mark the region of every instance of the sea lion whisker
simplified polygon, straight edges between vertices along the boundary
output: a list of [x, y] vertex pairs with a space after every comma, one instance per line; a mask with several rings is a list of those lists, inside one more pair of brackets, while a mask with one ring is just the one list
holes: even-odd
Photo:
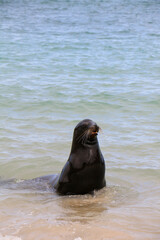
[[84, 144], [86, 137], [86, 131], [85, 133], [82, 137], [81, 140], [82, 144]]
[[83, 132], [82, 133], [82, 134], [77, 137], [77, 141], [80, 137], [81, 138], [82, 135], [84, 135], [86, 130]]
[[82, 141], [83, 146], [86, 140], [87, 131], [86, 133], [85, 131], [85, 135], [84, 133], [82, 140]]
[[85, 134], [84, 132], [83, 134], [82, 134], [77, 138], [77, 142], [80, 142]]
[[87, 130], [86, 130], [79, 136], [78, 137], [78, 138], [76, 139], [79, 143], [83, 137], [86, 133]]
[[86, 141], [89, 135], [89, 130], [86, 130], [86, 132], [84, 136], [83, 137], [83, 143], [82, 143], [83, 145]]

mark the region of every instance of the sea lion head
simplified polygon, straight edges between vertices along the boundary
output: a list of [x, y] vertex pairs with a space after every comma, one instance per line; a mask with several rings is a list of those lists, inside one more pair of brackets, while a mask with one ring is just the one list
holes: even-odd
[[99, 127], [95, 122], [89, 119], [85, 119], [81, 121], [77, 124], [77, 125], [74, 130], [73, 142], [79, 145], [88, 146], [94, 145], [98, 143], [97, 136], [100, 128]]

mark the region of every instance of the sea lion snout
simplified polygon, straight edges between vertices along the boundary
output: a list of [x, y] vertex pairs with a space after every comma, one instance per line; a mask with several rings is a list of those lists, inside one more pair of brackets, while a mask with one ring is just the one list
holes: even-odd
[[95, 124], [90, 128], [91, 130], [91, 135], [97, 136], [99, 131], [99, 126], [96, 124]]
[[98, 135], [98, 131], [92, 131], [92, 133], [90, 134], [94, 135]]

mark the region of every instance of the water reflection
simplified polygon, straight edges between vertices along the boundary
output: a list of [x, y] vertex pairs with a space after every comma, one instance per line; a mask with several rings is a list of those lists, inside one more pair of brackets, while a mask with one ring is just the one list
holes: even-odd
[[97, 220], [102, 214], [106, 214], [108, 210], [112, 207], [117, 207], [124, 203], [124, 202], [126, 198], [125, 196], [126, 194], [124, 190], [117, 186], [110, 186], [94, 193], [96, 194], [93, 195], [88, 195], [90, 194], [85, 195], [71, 196], [66, 196], [59, 199], [58, 204], [63, 213], [62, 215], [57, 217], [57, 220], [62, 221], [68, 221], [85, 223]]
[[[106, 216], [111, 208], [115, 208], [119, 207], [123, 204], [130, 202], [131, 198], [135, 198], [133, 191], [123, 187], [117, 186], [108, 186], [101, 190], [94, 193], [94, 195], [87, 194], [83, 195], [61, 196], [59, 195], [51, 189], [46, 186], [48, 185], [44, 182], [36, 182], [29, 180], [21, 181], [17, 182], [14, 178], [13, 180], [0, 181], [1, 188], [1, 191], [7, 189], [9, 190], [8, 194], [10, 194], [11, 198], [9, 202], [12, 206], [13, 202], [12, 203], [11, 199], [21, 202], [25, 205], [27, 209], [32, 207], [36, 202], [36, 211], [34, 210], [33, 212], [36, 216], [43, 213], [43, 217], [40, 218], [46, 218], [51, 222], [55, 221], [59, 223], [77, 222], [82, 224], [86, 223], [90, 223], [92, 221], [97, 221], [101, 220], [102, 216]], [[18, 207], [16, 203], [14, 203], [15, 207]], [[5, 196], [4, 194], [4, 200], [6, 201]], [[31, 209], [29, 209], [30, 213]]]

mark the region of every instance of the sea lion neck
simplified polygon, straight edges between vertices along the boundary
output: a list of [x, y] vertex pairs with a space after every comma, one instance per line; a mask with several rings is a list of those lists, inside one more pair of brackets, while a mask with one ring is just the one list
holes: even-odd
[[96, 148], [99, 146], [97, 138], [96, 141], [92, 142], [86, 141], [86, 142], [82, 144], [83, 143], [78, 143], [74, 137], [73, 138], [71, 149], [71, 153], [75, 152], [80, 149], [87, 150], [87, 149]]

